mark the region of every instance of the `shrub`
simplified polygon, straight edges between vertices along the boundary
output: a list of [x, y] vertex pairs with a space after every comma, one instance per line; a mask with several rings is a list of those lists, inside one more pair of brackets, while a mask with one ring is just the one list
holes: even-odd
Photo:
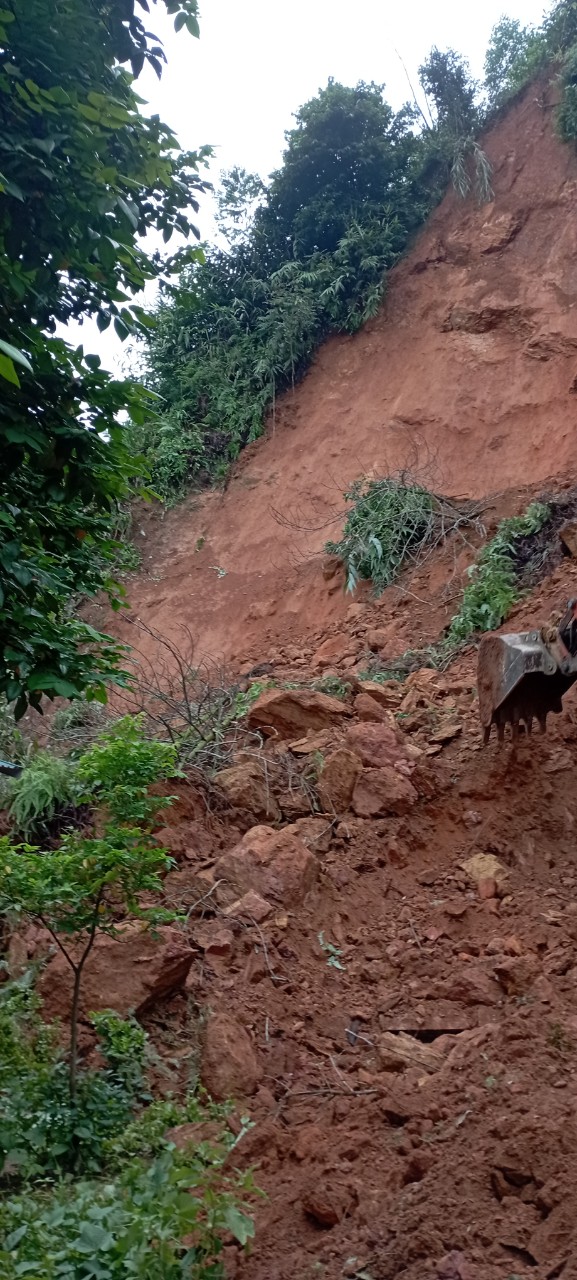
[[90, 702], [80, 698], [57, 710], [51, 720], [48, 739], [50, 747], [62, 748], [64, 743], [69, 751], [85, 750], [105, 728], [107, 720], [106, 708], [98, 702]]
[[149, 822], [157, 811], [170, 803], [169, 797], [152, 797], [148, 795], [149, 786], [161, 779], [181, 776], [176, 766], [177, 754], [174, 744], [146, 739], [143, 734], [144, 715], [123, 717], [102, 735], [79, 759], [77, 767], [78, 778], [85, 784], [88, 798], [101, 800], [115, 822], [131, 824]]
[[160, 874], [171, 866], [171, 860], [137, 828], [109, 827], [101, 838], [83, 838], [75, 833], [65, 836], [59, 849], [45, 852], [26, 845], [12, 847], [7, 837], [0, 838], [0, 910], [17, 924], [27, 919], [40, 924], [50, 933], [72, 971], [73, 983], [70, 1022], [69, 1086], [71, 1102], [75, 1099], [77, 1084], [77, 1047], [80, 992], [83, 971], [98, 932], [116, 936], [119, 918], [130, 916], [152, 922], [173, 919], [173, 914], [154, 907], [143, 908], [139, 900], [143, 893], [157, 893], [161, 888]]
[[344, 496], [350, 507], [345, 520], [342, 538], [338, 542], [326, 543], [326, 551], [343, 559], [347, 575], [347, 590], [353, 593], [360, 579], [371, 580], [378, 594], [394, 581], [406, 563], [430, 536], [434, 523], [434, 499], [426, 489], [393, 477], [367, 481], [360, 478]]
[[546, 504], [532, 503], [523, 516], [503, 520], [500, 524], [496, 536], [481, 550], [476, 563], [469, 570], [470, 581], [464, 591], [459, 612], [453, 617], [447, 635], [447, 643], [462, 642], [478, 631], [485, 632], [499, 627], [519, 597], [519, 588], [514, 559], [516, 539], [533, 535], [539, 531], [550, 515], [550, 509]]
[[327, 543], [325, 548], [328, 553], [339, 556], [344, 563], [347, 575], [346, 590], [353, 593], [360, 579], [371, 580], [377, 595], [393, 583], [403, 569], [420, 558], [426, 550], [443, 541], [449, 533], [474, 520], [474, 506], [470, 504], [459, 511], [448, 499], [436, 496], [405, 473], [371, 480], [360, 478], [344, 496], [349, 505], [340, 541]]
[[37, 1176], [56, 1176], [69, 1172], [93, 1173], [102, 1167], [106, 1142], [124, 1130], [131, 1118], [134, 1105], [143, 1090], [143, 1064], [146, 1036], [138, 1024], [121, 1018], [111, 1010], [92, 1016], [106, 1064], [105, 1070], [79, 1072], [75, 1099], [71, 1100], [65, 1059], [55, 1027], [46, 1025], [38, 1015], [39, 1000], [34, 991], [34, 970], [29, 970], [21, 976], [0, 986], [0, 1166], [14, 1178], [27, 1179]]
[[134, 1159], [115, 1177], [100, 1181], [64, 1182], [45, 1190], [27, 1192], [0, 1203], [0, 1263], [3, 1280], [16, 1280], [25, 1275], [44, 1280], [197, 1280], [217, 1280], [225, 1274], [219, 1260], [224, 1232], [231, 1232], [242, 1245], [253, 1235], [253, 1225], [243, 1202], [239, 1207], [238, 1192], [252, 1189], [249, 1178], [224, 1181], [220, 1167], [205, 1164], [190, 1151], [182, 1152], [167, 1148], [150, 1165]]
[[50, 825], [55, 819], [62, 820], [68, 815], [72, 819], [81, 801], [81, 788], [74, 765], [66, 759], [52, 755], [46, 751], [39, 751], [31, 755], [20, 776], [10, 782], [7, 789], [10, 819], [17, 834], [27, 840], [46, 837], [49, 833]]

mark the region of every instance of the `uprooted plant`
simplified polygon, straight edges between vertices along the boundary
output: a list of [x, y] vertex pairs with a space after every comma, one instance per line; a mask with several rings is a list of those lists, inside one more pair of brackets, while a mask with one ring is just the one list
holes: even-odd
[[[463, 591], [459, 608], [452, 618], [442, 639], [422, 649], [409, 650], [388, 665], [386, 671], [371, 672], [372, 678], [390, 678], [403, 679], [411, 672], [423, 666], [435, 667], [442, 670], [449, 666], [461, 649], [478, 634], [496, 629], [502, 624], [522, 594], [522, 579], [516, 563], [520, 544], [526, 542], [528, 546], [550, 520], [552, 508], [550, 503], [532, 502], [523, 515], [503, 519], [500, 523], [495, 536], [483, 546], [468, 571], [469, 580]], [[528, 564], [531, 569], [533, 562], [529, 558]]]
[[354, 592], [360, 580], [372, 580], [375, 593], [380, 594], [397, 579], [402, 570], [416, 564], [450, 535], [478, 521], [479, 507], [471, 502], [458, 507], [449, 499], [434, 494], [405, 471], [380, 478], [359, 478], [344, 495], [348, 506], [341, 539], [326, 543], [326, 551], [339, 557], [345, 565], [347, 591]]

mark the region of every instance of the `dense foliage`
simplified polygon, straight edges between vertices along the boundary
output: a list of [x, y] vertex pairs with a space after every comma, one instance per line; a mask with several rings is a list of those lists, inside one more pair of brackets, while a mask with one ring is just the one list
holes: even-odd
[[[171, 800], [147, 795], [150, 784], [174, 774], [174, 747], [142, 737], [140, 720], [123, 719], [80, 756], [74, 774], [92, 808], [92, 825], [85, 830], [69, 830], [55, 847], [41, 849], [15, 844], [7, 837], [0, 838], [0, 916], [12, 926], [30, 920], [46, 929], [70, 967], [72, 991], [69, 1046], [58, 1029], [41, 1020], [32, 969], [0, 984], [0, 1259], [2, 1276], [69, 1277], [73, 1280], [123, 1280], [127, 1276], [150, 1279], [216, 1280], [224, 1274], [219, 1258], [226, 1233], [244, 1244], [254, 1231], [244, 1200], [251, 1179], [223, 1173], [223, 1163], [235, 1140], [224, 1128], [225, 1110], [190, 1094], [182, 1102], [150, 1099], [146, 1076], [150, 1057], [146, 1034], [136, 1021], [106, 1009], [90, 1014], [103, 1065], [94, 1068], [81, 1063], [78, 1048], [79, 1001], [85, 963], [99, 934], [117, 935], [131, 918], [151, 928], [175, 916], [162, 907], [160, 876], [171, 864], [148, 831], [155, 812]], [[176, 1150], [167, 1130], [182, 1123], [199, 1124], [217, 1120], [223, 1136], [212, 1147], [203, 1140]], [[22, 776], [33, 790], [35, 773], [29, 763]]]
[[[75, 596], [104, 589], [117, 608], [123, 592], [113, 577], [114, 546], [112, 512], [129, 491], [134, 464], [116, 415], [124, 408], [141, 417], [148, 397], [144, 389], [114, 380], [101, 369], [99, 359], [67, 344], [56, 327], [95, 314], [102, 329], [112, 322], [121, 338], [148, 320], [133, 298], [147, 281], [178, 265], [145, 248], [141, 236], [155, 228], [168, 241], [174, 232], [195, 231], [188, 218], [202, 185], [198, 171], [201, 155], [179, 153], [173, 133], [156, 117], [142, 116], [131, 79], [147, 58], [160, 73], [163, 52], [134, 9], [149, 7], [137, 0], [8, 0], [0, 14], [0, 376], [2, 394], [0, 510], [0, 689], [22, 715], [29, 701], [39, 707], [43, 695], [105, 697], [104, 681], [118, 676], [119, 647], [72, 616]], [[177, 22], [197, 34], [196, 0], [164, 0]]]

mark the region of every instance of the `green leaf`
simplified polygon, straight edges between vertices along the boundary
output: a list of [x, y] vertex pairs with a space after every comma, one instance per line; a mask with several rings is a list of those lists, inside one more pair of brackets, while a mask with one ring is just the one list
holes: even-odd
[[98, 256], [104, 267], [108, 270], [113, 270], [117, 261], [117, 249], [115, 244], [107, 237], [101, 237], [98, 243]]
[[28, 371], [32, 373], [33, 369], [31, 364], [27, 357], [18, 349], [12, 345], [1, 339], [0, 340], [0, 351], [4, 352], [10, 359], [24, 366]]
[[252, 1219], [238, 1209], [236, 1205], [229, 1203], [226, 1207], [223, 1216], [223, 1224], [231, 1233], [241, 1246], [245, 1246], [250, 1239], [254, 1238], [255, 1230], [254, 1223]]
[[78, 695], [79, 690], [77, 686], [69, 681], [57, 676], [52, 673], [40, 673], [31, 675], [28, 681], [28, 686], [29, 690], [49, 691], [57, 696], [68, 698], [72, 698]]
[[0, 376], [13, 385], [19, 388], [20, 386], [20, 382], [12, 361], [13, 360], [2, 354], [0, 354]]
[[117, 198], [117, 204], [128, 220], [135, 231], [138, 230], [139, 221], [136, 213], [124, 199], [120, 195]]

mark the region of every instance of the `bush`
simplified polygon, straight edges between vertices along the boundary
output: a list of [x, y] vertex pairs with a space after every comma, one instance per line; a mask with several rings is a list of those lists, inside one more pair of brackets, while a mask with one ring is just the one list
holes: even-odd
[[530, 536], [538, 532], [549, 517], [550, 509], [546, 504], [532, 503], [523, 516], [503, 520], [500, 524], [496, 536], [482, 549], [475, 564], [469, 570], [470, 581], [464, 592], [459, 612], [452, 619], [447, 635], [447, 643], [463, 642], [476, 632], [490, 631], [500, 626], [519, 597], [519, 588], [514, 559], [516, 539]]
[[67, 1066], [55, 1027], [47, 1026], [38, 1015], [39, 1001], [33, 989], [34, 972], [30, 971], [0, 987], [0, 1166], [14, 1178], [53, 1177], [72, 1172], [88, 1173], [98, 1171], [103, 1163], [106, 1143], [126, 1127], [143, 1088], [143, 1065], [146, 1037], [139, 1025], [108, 1010], [92, 1017], [106, 1064], [105, 1070], [79, 1072], [75, 1099], [71, 1101]]
[[369, 480], [360, 478], [344, 496], [349, 505], [340, 541], [326, 543], [325, 551], [340, 557], [346, 568], [346, 590], [353, 593], [361, 579], [372, 581], [376, 595], [395, 581], [403, 569], [419, 560], [426, 550], [442, 542], [449, 533], [474, 520], [474, 507], [471, 503], [459, 510], [447, 499], [436, 496], [405, 473]]
[[50, 826], [57, 819], [60, 823], [69, 816], [71, 822], [81, 802], [82, 790], [75, 767], [69, 760], [52, 755], [46, 751], [39, 751], [31, 755], [20, 776], [10, 782], [7, 788], [9, 814], [16, 834], [27, 840], [45, 838], [50, 832]]
[[434, 526], [434, 498], [425, 488], [393, 477], [367, 481], [360, 478], [344, 496], [350, 507], [345, 520], [342, 538], [338, 542], [326, 543], [326, 552], [336, 555], [344, 562], [347, 576], [347, 591], [354, 592], [360, 579], [371, 580], [378, 595], [393, 582], [407, 562], [430, 537]]
[[[25, 1276], [73, 1280], [167, 1277], [217, 1277], [223, 1274], [217, 1261], [224, 1233], [230, 1231], [244, 1244], [253, 1231], [242, 1197], [252, 1188], [250, 1178], [224, 1178], [221, 1167], [236, 1139], [224, 1125], [226, 1108], [190, 1095], [183, 1106], [171, 1100], [155, 1101], [134, 1118], [134, 1108], [142, 1094], [146, 1035], [136, 1023], [107, 1010], [93, 1016], [106, 1064], [104, 1070], [80, 1072], [74, 1103], [70, 1098], [65, 1064], [55, 1031], [39, 1019], [32, 971], [0, 987], [0, 1179], [9, 1198], [0, 1199], [0, 1270], [3, 1280]], [[203, 1123], [208, 1119], [223, 1126], [222, 1140], [175, 1152], [166, 1130], [184, 1122]], [[194, 1233], [194, 1245], [181, 1245], [181, 1237]], [[92, 1181], [71, 1182], [71, 1175]]]
[[50, 724], [48, 741], [50, 748], [54, 747], [61, 751], [64, 744], [68, 750], [76, 752], [87, 748], [104, 729], [107, 722], [106, 708], [98, 702], [88, 702], [84, 699], [80, 698], [55, 711]]
[[[183, 1280], [217, 1280], [225, 1274], [219, 1260], [224, 1232], [231, 1232], [242, 1245], [253, 1235], [252, 1221], [238, 1202], [239, 1179], [226, 1183], [219, 1167], [205, 1164], [191, 1153], [167, 1148], [150, 1165], [134, 1159], [115, 1177], [100, 1181], [60, 1183], [51, 1189], [25, 1193], [0, 1202], [0, 1261], [3, 1280], [16, 1280], [25, 1275], [44, 1280]], [[239, 1188], [251, 1189], [248, 1178]]]
[[109, 729], [80, 757], [77, 767], [78, 778], [85, 784], [88, 798], [102, 801], [111, 817], [117, 822], [129, 824], [149, 822], [157, 811], [170, 803], [169, 797], [151, 797], [148, 793], [149, 787], [158, 780], [181, 776], [176, 766], [177, 752], [173, 744], [148, 739], [143, 736], [144, 715], [122, 717]]

